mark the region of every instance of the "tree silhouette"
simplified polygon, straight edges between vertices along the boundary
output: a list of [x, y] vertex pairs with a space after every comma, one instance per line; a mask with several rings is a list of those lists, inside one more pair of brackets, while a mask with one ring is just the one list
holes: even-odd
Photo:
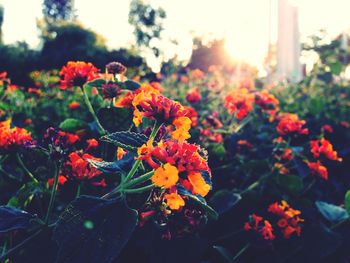
[[74, 1], [72, 0], [44, 0], [43, 7], [43, 13], [46, 19], [50, 21], [51, 22], [55, 22], [61, 20], [72, 20], [75, 18], [74, 9]]

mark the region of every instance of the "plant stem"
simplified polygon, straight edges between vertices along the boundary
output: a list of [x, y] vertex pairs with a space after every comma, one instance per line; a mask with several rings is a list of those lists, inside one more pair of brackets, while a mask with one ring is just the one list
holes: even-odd
[[90, 113], [93, 117], [93, 118], [97, 125], [99, 130], [100, 130], [100, 134], [103, 135], [107, 134], [106, 130], [104, 129], [99, 120], [92, 106], [87, 93], [84, 86], [82, 86], [81, 89], [83, 93], [84, 97], [84, 99], [86, 106], [87, 106]]
[[[138, 168], [142, 161], [140, 160], [136, 160], [133, 165], [131, 169], [125, 178], [124, 183], [127, 183], [135, 174]], [[155, 138], [161, 125], [158, 125], [157, 121], [155, 121], [154, 126], [151, 133], [149, 138], [150, 140]]]
[[129, 188], [142, 183], [148, 180], [153, 176], [154, 172], [153, 170], [140, 176], [139, 177], [132, 180], [124, 184], [123, 187], [128, 188]]
[[51, 192], [51, 195], [47, 212], [46, 216], [44, 221], [47, 226], [49, 222], [49, 218], [52, 211], [55, 198], [56, 194], [56, 190], [58, 182], [59, 172], [59, 167], [57, 167], [57, 163], [55, 162], [53, 162], [54, 177], [54, 181]]
[[39, 183], [37, 179], [34, 176], [27, 168], [20, 157], [18, 153], [16, 155], [17, 160], [20, 165], [28, 175], [31, 179], [33, 182], [38, 183]]
[[6, 252], [8, 253], [6, 253], [0, 257], [0, 262], [5, 262], [6, 259], [13, 254], [18, 250], [31, 241], [39, 235], [43, 230], [44, 229], [40, 229], [32, 235], [30, 236], [26, 239], [11, 249]]
[[249, 248], [250, 244], [249, 243], [247, 244], [236, 254], [232, 260], [232, 262], [235, 262], [245, 251]]
[[76, 197], [77, 199], [80, 195], [81, 191], [81, 183], [79, 183], [77, 187]]
[[123, 192], [128, 193], [143, 193], [143, 192], [151, 190], [153, 187], [154, 189], [154, 185], [152, 184], [150, 185], [148, 185], [143, 187], [131, 189], [123, 189]]

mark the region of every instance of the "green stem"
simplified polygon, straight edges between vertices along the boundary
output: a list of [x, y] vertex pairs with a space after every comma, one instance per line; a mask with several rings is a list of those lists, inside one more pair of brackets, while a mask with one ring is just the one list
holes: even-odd
[[140, 176], [139, 177], [132, 180], [128, 182], [123, 185], [123, 188], [129, 188], [142, 183], [147, 181], [148, 180], [153, 176], [154, 172], [153, 170]]
[[76, 197], [77, 199], [80, 195], [81, 191], [81, 183], [79, 183], [77, 187]]
[[37, 179], [34, 176], [27, 168], [20, 157], [18, 153], [17, 152], [16, 157], [18, 162], [25, 172], [26, 172], [33, 182], [38, 183], [39, 183]]
[[56, 193], [56, 189], [58, 184], [59, 172], [59, 167], [57, 167], [57, 163], [55, 162], [53, 162], [54, 177], [54, 181], [51, 192], [51, 195], [48, 208], [45, 219], [44, 221], [47, 226], [49, 222], [49, 218], [53, 208], [53, 206], [55, 199]]
[[150, 185], [148, 185], [143, 187], [131, 189], [123, 189], [123, 192], [128, 193], [142, 193], [150, 190], [155, 187], [154, 186], [153, 184]]
[[250, 244], [249, 243], [247, 244], [236, 254], [232, 260], [232, 262], [235, 262], [245, 251], [249, 248]]
[[272, 173], [270, 173], [268, 174], [264, 176], [263, 176], [255, 182], [253, 183], [244, 190], [239, 193], [242, 195], [250, 191], [251, 191], [260, 185], [260, 183], [268, 178]]
[[83, 93], [84, 97], [85, 104], [86, 104], [90, 113], [93, 117], [93, 118], [97, 125], [99, 130], [100, 130], [100, 134], [103, 135], [107, 134], [106, 130], [104, 129], [99, 120], [92, 106], [87, 93], [83, 85], [81, 88], [81, 89]]
[[[133, 165], [131, 169], [125, 178], [124, 183], [127, 183], [135, 174], [138, 168], [142, 162], [141, 160], [136, 160]], [[162, 125], [158, 125], [157, 121], [155, 121], [154, 126], [150, 135], [149, 140], [154, 139], [157, 134], [159, 129], [161, 126]], [[124, 185], [123, 186], [124, 188]]]

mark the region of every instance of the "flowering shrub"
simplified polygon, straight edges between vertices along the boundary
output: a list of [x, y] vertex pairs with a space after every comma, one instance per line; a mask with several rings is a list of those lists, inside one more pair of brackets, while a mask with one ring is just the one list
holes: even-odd
[[[210, 67], [207, 72], [192, 70], [167, 76], [157, 75], [158, 81], [137, 83], [125, 66], [118, 62], [111, 62], [102, 71], [89, 62], [70, 61], [59, 71], [32, 73], [34, 87], [22, 87], [12, 84], [6, 73], [0, 73], [0, 184], [1, 192], [0, 221], [1, 262], [25, 262], [26, 258], [33, 257], [38, 262], [129, 262], [143, 260], [147, 262], [174, 262], [171, 255], [178, 255], [177, 262], [220, 262], [225, 259], [229, 262], [297, 262], [314, 262], [347, 261], [346, 247], [349, 228], [350, 199], [348, 171], [350, 139], [347, 81], [330, 83], [335, 89], [324, 90], [325, 84], [318, 80], [306, 79], [297, 85], [287, 84], [265, 85], [250, 68], [230, 68]], [[48, 246], [47, 253], [41, 253], [29, 243]], [[322, 91], [328, 96], [319, 96]], [[319, 78], [314, 74], [308, 78]]]

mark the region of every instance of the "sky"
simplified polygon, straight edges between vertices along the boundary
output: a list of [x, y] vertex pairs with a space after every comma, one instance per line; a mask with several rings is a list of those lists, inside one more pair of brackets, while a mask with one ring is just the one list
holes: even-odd
[[[177, 39], [180, 44], [176, 47], [163, 46], [170, 56], [177, 54], [180, 59], [187, 59], [190, 54], [193, 35], [207, 35], [215, 37], [225, 37], [227, 41], [227, 49], [234, 58], [243, 60], [256, 65], [262, 62], [267, 50], [269, 40], [276, 41], [277, 23], [277, 0], [153, 0], [149, 1], [156, 6], [161, 6], [167, 11], [167, 18], [165, 24], [164, 36], [168, 38]], [[128, 23], [129, 0], [101, 0], [97, 1], [85, 0], [75, 0], [75, 7], [78, 18], [85, 26], [97, 32], [106, 38], [108, 47], [113, 48], [126, 47], [133, 42], [132, 28]], [[332, 36], [350, 28], [350, 18], [348, 13], [350, 9], [350, 0], [289, 0], [299, 8], [299, 26], [302, 39], [322, 28], [326, 29]], [[38, 47], [40, 42], [36, 25], [36, 21], [42, 17], [42, 0], [0, 0], [0, 4], [4, 5], [5, 13], [3, 31], [4, 42], [8, 44], [18, 41], [26, 41], [32, 47]], [[272, 16], [271, 23], [269, 23], [269, 17], [270, 11]], [[272, 9], [268, 8], [270, 1], [272, 2]]]

